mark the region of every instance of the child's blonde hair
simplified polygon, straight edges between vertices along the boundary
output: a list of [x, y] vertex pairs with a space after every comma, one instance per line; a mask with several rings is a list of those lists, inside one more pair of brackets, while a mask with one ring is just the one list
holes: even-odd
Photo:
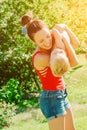
[[61, 49], [55, 48], [57, 49], [54, 49], [51, 53], [50, 61], [50, 65], [53, 75], [57, 77], [59, 76], [63, 76], [69, 69], [70, 65], [67, 57], [64, 51]]

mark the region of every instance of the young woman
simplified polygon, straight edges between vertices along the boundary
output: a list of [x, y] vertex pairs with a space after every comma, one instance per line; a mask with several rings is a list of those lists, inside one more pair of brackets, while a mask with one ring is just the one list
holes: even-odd
[[[72, 110], [71, 109], [70, 104], [67, 98], [67, 94], [64, 81], [63, 76], [55, 76], [51, 69], [50, 65], [52, 62], [53, 56], [56, 57], [56, 55], [59, 55], [60, 51], [58, 51], [61, 50], [65, 50], [61, 52], [61, 53], [65, 55], [64, 52], [66, 52], [66, 55], [68, 59], [69, 63], [71, 67], [75, 66], [78, 64], [78, 60], [77, 58], [74, 50], [72, 46], [76, 47], [78, 46], [79, 42], [75, 35], [72, 32], [66, 25], [57, 25], [51, 30], [50, 31], [46, 25], [45, 25], [43, 21], [39, 20], [32, 20], [31, 16], [28, 14], [24, 14], [26, 15], [23, 15], [21, 20], [23, 27], [23, 32], [27, 34], [29, 38], [33, 41], [36, 46], [37, 46], [32, 58], [33, 65], [41, 81], [42, 85], [42, 93], [40, 97], [40, 107], [42, 112], [46, 118], [48, 122], [49, 128], [49, 130], [75, 130], [75, 126], [74, 126]], [[60, 50], [54, 50], [56, 49], [55, 48], [59, 48], [58, 49]]]

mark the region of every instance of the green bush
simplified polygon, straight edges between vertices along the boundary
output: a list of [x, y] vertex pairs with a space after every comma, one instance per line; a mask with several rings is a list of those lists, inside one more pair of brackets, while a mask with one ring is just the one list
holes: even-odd
[[[1, 80], [0, 84], [1, 86], [6, 85], [9, 79], [12, 78], [19, 79], [17, 80], [21, 83], [20, 84], [24, 91], [25, 92], [29, 93], [31, 91], [35, 91], [35, 92], [39, 89], [40, 89], [39, 81], [37, 75], [36, 77], [36, 72], [35, 74], [33, 67], [32, 69], [31, 54], [32, 49], [29, 45], [29, 43], [27, 43], [25, 47], [24, 45], [22, 46], [17, 46], [19, 47], [12, 49], [14, 50], [11, 50], [1, 53], [0, 71], [1, 73], [0, 80]], [[21, 39], [22, 41], [24, 40], [22, 39]]]
[[20, 85], [19, 84], [18, 80], [14, 79], [10, 79], [7, 83], [4, 89], [4, 90], [1, 91], [1, 98], [0, 96], [1, 99], [6, 101], [6, 103], [12, 103], [10, 104], [15, 103], [16, 104], [20, 103], [23, 97], [23, 91]]
[[12, 121], [11, 120], [12, 118], [15, 114], [15, 109], [14, 104], [8, 104], [10, 103], [6, 104], [5, 101], [1, 101], [3, 102], [0, 101], [0, 130], [1, 129], [6, 126], [9, 127]]
[[30, 8], [33, 8], [33, 1], [28, 1], [28, 0], [24, 2], [23, 0], [16, 1], [10, 0], [5, 0], [5, 1], [0, 3], [2, 5], [0, 9], [0, 44], [0, 65], [0, 86], [2, 86], [6, 85], [6, 84], [10, 78], [13, 78], [18, 79], [22, 88], [24, 89], [25, 93], [29, 93], [31, 91], [37, 91], [37, 88], [41, 89], [40, 88], [39, 82], [35, 72], [32, 67], [31, 56], [32, 53], [34, 49], [34, 47], [30, 40], [28, 39], [26, 39], [21, 33], [21, 29], [20, 18], [23, 14], [23, 13]]

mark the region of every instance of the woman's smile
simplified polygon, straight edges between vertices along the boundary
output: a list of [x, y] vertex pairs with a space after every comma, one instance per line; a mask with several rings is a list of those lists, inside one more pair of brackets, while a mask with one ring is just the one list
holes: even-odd
[[47, 50], [52, 48], [52, 40], [50, 31], [46, 28], [44, 28], [42, 29], [35, 34], [34, 37], [35, 42], [38, 47], [42, 48]]

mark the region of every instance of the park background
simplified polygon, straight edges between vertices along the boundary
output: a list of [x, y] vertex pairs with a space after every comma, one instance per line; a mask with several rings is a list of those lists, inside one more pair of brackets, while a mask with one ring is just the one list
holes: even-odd
[[87, 122], [86, 124], [87, 118], [87, 0], [0, 0], [0, 130], [37, 130], [48, 130], [48, 126], [46, 120], [42, 114], [39, 108], [39, 97], [41, 90], [41, 84], [33, 68], [32, 69], [31, 57], [35, 47], [30, 40], [26, 38], [21, 32], [21, 25], [20, 20], [22, 15], [28, 11], [32, 11], [35, 18], [39, 18], [45, 21], [49, 27], [51, 29], [55, 24], [59, 23], [63, 23], [70, 27], [72, 31], [76, 34], [80, 41], [80, 47], [75, 50], [77, 54], [79, 61], [79, 65], [68, 72], [64, 77], [66, 82], [66, 86], [68, 91], [68, 97], [71, 103], [74, 114], [75, 120], [76, 130], [87, 130]]

